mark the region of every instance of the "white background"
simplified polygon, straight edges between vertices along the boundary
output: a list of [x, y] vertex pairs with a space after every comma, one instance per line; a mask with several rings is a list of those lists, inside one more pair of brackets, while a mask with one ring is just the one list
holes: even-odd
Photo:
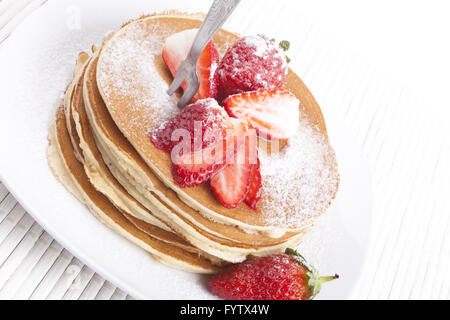
[[[386, 99], [373, 97], [373, 101], [385, 101], [389, 108], [397, 108], [399, 112], [385, 112], [379, 119], [380, 123], [385, 122], [385, 126], [381, 125], [372, 139], [361, 140], [372, 170], [374, 185], [374, 235], [367, 266], [356, 294], [357, 298], [425, 298], [449, 299], [450, 289], [449, 277], [450, 239], [447, 235], [450, 210], [448, 199], [450, 172], [448, 166], [450, 142], [448, 125], [450, 102], [449, 96], [450, 80], [450, 35], [449, 2], [440, 0], [422, 1], [387, 0], [371, 1], [342, 0], [338, 1], [319, 0], [315, 1], [297, 1], [296, 7], [337, 40], [344, 47], [357, 55], [365, 64], [372, 65], [380, 83], [372, 83], [367, 90], [367, 97], [375, 86], [401, 90], [403, 99], [397, 105], [388, 101], [396, 96], [381, 90], [378, 94], [386, 94]], [[376, 120], [363, 129], [354, 122], [374, 119], [368, 108], [363, 111], [368, 113], [352, 117], [349, 113], [358, 111], [354, 109], [347, 114], [346, 122], [359, 138], [365, 130], [371, 131]], [[387, 148], [377, 151], [377, 142], [383, 139]], [[381, 110], [383, 105], [373, 107]]]
[[[353, 297], [363, 299], [409, 299], [450, 298], [450, 206], [448, 193], [450, 189], [450, 150], [448, 121], [449, 117], [450, 59], [450, 2], [442, 0], [377, 0], [278, 0], [274, 1], [242, 0], [240, 7], [232, 18], [246, 24], [249, 31], [266, 33], [292, 42], [291, 56], [293, 65], [316, 96], [326, 115], [338, 116], [351, 131], [367, 158], [373, 180], [374, 206], [373, 237], [366, 265]], [[31, 250], [40, 250], [52, 259], [47, 268], [28, 256], [1, 254], [0, 284], [6, 284], [7, 293], [17, 297], [29, 297], [36, 287], [51, 288], [39, 291], [42, 296], [75, 298], [112, 297], [125, 297], [122, 293], [84, 267], [49, 238], [25, 214], [23, 218], [17, 206], [9, 213], [13, 199], [0, 193], [0, 199], [6, 199], [0, 205], [0, 216], [13, 215], [17, 224], [7, 228], [4, 222], [0, 224], [1, 248], [13, 247], [13, 241], [36, 237], [47, 244]], [[60, 263], [62, 272], [70, 263], [82, 267], [78, 277], [82, 286], [75, 292], [66, 293], [57, 278], [45, 277], [47, 271]], [[266, 19], [266, 30], [251, 30], [254, 19]], [[289, 26], [289, 31], [277, 32], [286, 29], [273, 27], [281, 21]], [[5, 266], [14, 266], [5, 273]], [[18, 228], [21, 222], [26, 228]]]
[[355, 52], [364, 57], [367, 62], [389, 71], [399, 85], [408, 85], [414, 90], [420, 90], [425, 95], [437, 96], [441, 103], [448, 105], [449, 99], [447, 94], [450, 83], [450, 44], [448, 40], [450, 33], [450, 26], [449, 15], [450, 3], [445, 0], [396, 0], [392, 1], [386, 0], [373, 1], [369, 0], [343, 0], [337, 1], [327, 0], [301, 1], [289, 1], [293, 5], [313, 19], [318, 24], [341, 40]]
[[450, 171], [448, 167], [450, 145], [448, 138], [450, 131], [447, 123], [450, 113], [449, 108], [450, 36], [449, 2], [436, 0], [428, 1], [389, 1], [320, 0], [316, 1], [296, 1], [296, 8], [334, 39], [339, 46], [357, 61], [373, 67], [361, 70], [359, 74], [364, 80], [364, 73], [370, 73], [373, 80], [353, 102], [344, 117], [346, 124], [351, 127], [364, 149], [372, 171], [374, 188], [374, 233], [368, 261], [356, 294], [356, 298], [407, 299], [450, 298], [449, 265], [450, 254], [449, 221], [450, 208], [448, 198]]

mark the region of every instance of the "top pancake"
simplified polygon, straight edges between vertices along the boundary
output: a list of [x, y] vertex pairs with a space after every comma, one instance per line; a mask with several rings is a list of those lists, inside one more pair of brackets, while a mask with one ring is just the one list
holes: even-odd
[[[149, 133], [179, 112], [176, 105], [177, 97], [169, 97], [166, 92], [172, 79], [162, 60], [161, 53], [166, 37], [183, 30], [200, 27], [201, 20], [183, 16], [169, 15], [165, 16], [153, 16], [133, 21], [126, 25], [106, 42], [102, 49], [97, 67], [97, 81], [99, 90], [112, 117], [118, 127], [149, 166], [167, 186], [175, 191], [183, 201], [211, 219], [222, 223], [251, 226], [260, 231], [266, 228], [289, 230], [302, 228], [310, 224], [328, 208], [338, 189], [339, 177], [334, 151], [329, 144], [325, 124], [320, 108], [303, 82], [290, 70], [286, 82], [286, 88], [292, 91], [300, 101], [300, 124], [297, 136], [291, 139], [279, 154], [267, 155], [261, 152], [261, 171], [263, 182], [263, 195], [258, 211], [253, 211], [244, 204], [235, 209], [227, 209], [218, 202], [207, 184], [192, 188], [181, 188], [172, 181], [170, 154], [156, 149], [150, 140]], [[222, 30], [217, 33], [214, 40], [221, 53], [239, 37], [235, 34]]]
[[[102, 132], [98, 136], [99, 143], [101, 144], [103, 139], [109, 142], [110, 150], [116, 149], [126, 159], [116, 164], [128, 173], [127, 175], [131, 177], [137, 184], [139, 180], [145, 189], [152, 190], [155, 194], [159, 202], [167, 204], [171, 210], [175, 210], [172, 214], [180, 214], [185, 217], [188, 216], [204, 229], [212, 231], [213, 234], [219, 234], [227, 239], [234, 240], [239, 243], [254, 246], [258, 246], [278, 244], [297, 234], [287, 233], [281, 238], [273, 238], [265, 237], [257, 233], [248, 233], [231, 225], [215, 223], [187, 205], [178, 198], [175, 192], [168, 188], [155, 176], [153, 172], [146, 164], [117, 127], [111, 117], [99, 93], [95, 78], [96, 68], [98, 57], [94, 57], [87, 69], [84, 81], [84, 86], [85, 104], [92, 119], [91, 124], [95, 132]], [[110, 148], [112, 143], [115, 148]]]

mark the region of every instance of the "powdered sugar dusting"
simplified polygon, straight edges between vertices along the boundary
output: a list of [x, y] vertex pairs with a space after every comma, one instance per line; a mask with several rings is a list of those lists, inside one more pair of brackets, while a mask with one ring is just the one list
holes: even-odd
[[215, 62], [213, 62], [210, 67], [210, 74], [209, 81], [212, 83], [214, 80], [214, 78], [216, 74], [218, 68], [218, 64]]
[[278, 154], [269, 156], [260, 154], [262, 180], [264, 193], [261, 202], [263, 207], [261, 211], [267, 223], [273, 225], [300, 227], [310, 223], [327, 209], [333, 198], [339, 180], [339, 176], [336, 168], [335, 155], [326, 138], [306, 121], [302, 119], [297, 133], [288, 143], [287, 147]]
[[259, 36], [246, 36], [237, 40], [229, 49], [222, 60], [221, 64], [218, 71], [218, 75], [221, 98], [238, 93], [262, 89], [271, 90], [282, 86], [286, 77], [288, 68], [286, 56], [280, 46], [274, 42]]
[[257, 56], [264, 58], [264, 57], [268, 56], [270, 47], [269, 49], [268, 43], [264, 38], [257, 36], [249, 36], [244, 38], [245, 43], [249, 46], [251, 46], [255, 48], [254, 54]]
[[[177, 100], [175, 96], [167, 95], [168, 84], [158, 73], [155, 62], [161, 58], [161, 54], [168, 31], [156, 24], [149, 26], [143, 23], [131, 23], [126, 28], [126, 32], [114, 38], [110, 44], [105, 47], [99, 67], [98, 81], [107, 99], [122, 97], [129, 104], [125, 106], [130, 109], [127, 126], [141, 128], [147, 126], [148, 131], [152, 130], [153, 123], [160, 123], [169, 119], [176, 115], [179, 111], [176, 105]], [[113, 107], [110, 112], [114, 113]]]
[[[126, 127], [130, 138], [141, 137], [143, 132], [147, 135], [168, 120], [179, 114], [176, 97], [167, 96], [168, 84], [158, 71], [157, 62], [161, 65], [161, 53], [166, 39], [171, 33], [158, 23], [147, 24], [136, 22], [128, 25], [125, 30], [114, 37], [105, 46], [102, 52], [97, 76], [106, 100], [113, 99], [115, 103], [107, 102], [113, 117], [120, 127]], [[261, 153], [261, 168], [263, 191], [259, 213], [263, 216], [267, 225], [284, 226], [299, 228], [311, 223], [327, 209], [333, 198], [339, 180], [334, 153], [325, 137], [305, 119], [301, 123], [295, 136], [289, 141], [288, 145], [280, 154], [268, 156]], [[266, 51], [273, 55], [273, 48], [268, 50], [258, 46], [255, 51], [263, 57]], [[231, 59], [236, 69], [240, 69], [239, 55]], [[261, 84], [265, 81], [267, 75], [260, 73], [255, 74]], [[251, 37], [250, 42], [267, 43], [263, 38]], [[114, 110], [114, 105], [119, 105], [126, 110]], [[285, 62], [284, 53], [280, 53], [284, 59], [275, 59]], [[269, 48], [274, 45], [265, 44]]]

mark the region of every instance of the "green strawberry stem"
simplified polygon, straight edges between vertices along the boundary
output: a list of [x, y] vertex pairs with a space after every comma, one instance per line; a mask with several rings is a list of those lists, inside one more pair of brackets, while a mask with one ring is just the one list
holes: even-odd
[[334, 276], [324, 276], [320, 277], [317, 270], [313, 266], [309, 265], [304, 257], [300, 253], [293, 249], [289, 248], [284, 252], [291, 256], [295, 260], [303, 266], [307, 271], [308, 280], [308, 284], [311, 290], [310, 299], [313, 299], [320, 291], [323, 283], [324, 283], [340, 278], [336, 273]]
[[339, 275], [335, 274], [337, 275], [331, 276], [325, 276], [319, 277], [318, 281], [322, 284], [328, 282], [333, 281], [331, 280], [339, 279]]
[[333, 276], [329, 276], [319, 277], [316, 270], [312, 271], [314, 272], [308, 272], [308, 275], [309, 279], [308, 284], [310, 287], [311, 292], [310, 295], [310, 299], [312, 299], [321, 291], [322, 285], [322, 284], [339, 278], [337, 274]]
[[279, 45], [284, 51], [288, 51], [290, 48], [290, 42], [286, 40], [284, 40], [280, 42]]

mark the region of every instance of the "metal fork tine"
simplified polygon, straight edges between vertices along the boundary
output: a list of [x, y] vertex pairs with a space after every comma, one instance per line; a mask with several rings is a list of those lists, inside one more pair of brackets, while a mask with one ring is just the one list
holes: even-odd
[[170, 86], [167, 92], [168, 94], [168, 95], [172, 96], [181, 86], [185, 80], [185, 79], [182, 73], [178, 71]]
[[179, 99], [178, 106], [179, 108], [183, 108], [185, 106], [190, 102], [192, 98], [197, 92], [199, 88], [199, 80], [195, 81], [195, 79], [190, 79], [192, 80], [188, 82], [188, 85], [183, 95], [180, 100]]
[[168, 91], [168, 95], [172, 95], [186, 80], [187, 84], [187, 87], [181, 99], [178, 103], [178, 107], [181, 109], [190, 102], [200, 87], [198, 74], [197, 73], [197, 62], [201, 54], [208, 43], [224, 23], [231, 14], [241, 0], [214, 0], [214, 1], [196, 36], [186, 59], [182, 61], [178, 69], [178, 71]]

